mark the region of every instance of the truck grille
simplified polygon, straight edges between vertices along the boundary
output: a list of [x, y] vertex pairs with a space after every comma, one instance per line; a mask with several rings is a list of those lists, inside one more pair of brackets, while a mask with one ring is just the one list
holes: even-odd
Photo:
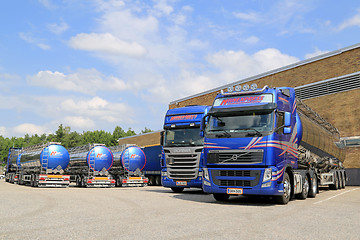
[[199, 163], [201, 148], [199, 152], [193, 149], [192, 148], [190, 153], [182, 153], [184, 152], [178, 153], [172, 151], [172, 153], [166, 153], [169, 151], [165, 151], [166, 165], [167, 165], [168, 177], [172, 179], [181, 180], [190, 180], [198, 178]]
[[251, 187], [251, 181], [239, 180], [220, 180], [220, 186], [242, 186]]
[[263, 150], [261, 149], [255, 149], [253, 150], [210, 150], [208, 154], [207, 155], [207, 162], [211, 164], [248, 164], [261, 163], [263, 160]]
[[[253, 187], [259, 184], [260, 174], [261, 176], [261, 170], [211, 170], [211, 173], [212, 179], [214, 183], [215, 184], [219, 186], [226, 186], [224, 187], [232, 186], [249, 187]], [[243, 177], [247, 179], [238, 179]], [[233, 177], [230, 180], [229, 177]]]

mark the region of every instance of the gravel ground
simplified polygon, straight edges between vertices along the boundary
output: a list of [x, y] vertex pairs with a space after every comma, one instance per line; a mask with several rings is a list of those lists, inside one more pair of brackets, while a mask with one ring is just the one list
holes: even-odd
[[336, 191], [324, 189], [314, 199], [300, 200], [293, 200], [284, 206], [274, 204], [269, 198], [237, 197], [231, 197], [228, 203], [217, 203], [212, 196], [195, 189], [185, 190], [183, 194], [172, 193], [170, 189], [159, 187], [127, 188], [98, 189], [70, 187], [65, 189], [41, 188], [34, 188], [10, 184], [0, 180], [0, 239], [246, 239], [360, 239], [360, 187], [350, 187]]

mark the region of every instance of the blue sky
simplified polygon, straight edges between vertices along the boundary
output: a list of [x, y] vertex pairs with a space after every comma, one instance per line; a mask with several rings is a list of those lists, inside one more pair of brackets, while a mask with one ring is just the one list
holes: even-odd
[[0, 2], [0, 112], [0, 134], [6, 137], [47, 133], [55, 133], [59, 124], [70, 126], [72, 131], [103, 130], [112, 132], [117, 124], [125, 129], [130, 127], [138, 133], [145, 127], [160, 131], [169, 102], [309, 58], [321, 54], [359, 43], [360, 35], [360, 2], [353, 0], [346, 1], [310, 0], [297, 1], [291, 0], [258, 1], [254, 0], [184, 0], [124, 1], [110, 0], [62, 0], [16, 0]]

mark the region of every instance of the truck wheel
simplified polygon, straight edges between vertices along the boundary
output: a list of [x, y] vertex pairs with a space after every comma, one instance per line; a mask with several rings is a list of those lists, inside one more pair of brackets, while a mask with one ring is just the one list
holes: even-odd
[[183, 192], [184, 188], [178, 187], [173, 187], [171, 188], [173, 192], [178, 193], [179, 193]]
[[80, 176], [76, 176], [76, 187], [81, 187], [81, 177]]
[[34, 187], [35, 177], [34, 173], [33, 175], [32, 173], [30, 181], [30, 186], [33, 187]]
[[83, 188], [87, 187], [87, 183], [86, 185], [87, 179], [84, 177], [82, 177], [81, 180], [81, 187], [85, 187]]
[[303, 199], [303, 200], [307, 198], [309, 191], [309, 182], [307, 174], [304, 179], [303, 185], [302, 188], [302, 192], [299, 194], [297, 194], [297, 198], [302, 199]]
[[226, 201], [228, 200], [230, 196], [228, 194], [216, 193], [212, 195], [214, 196], [212, 197], [214, 197], [216, 201]]
[[155, 181], [154, 176], [149, 176], [149, 186], [151, 186], [155, 185]]
[[122, 182], [120, 178], [118, 176], [116, 179], [116, 187], [122, 187]]
[[311, 186], [309, 190], [308, 197], [312, 198], [316, 198], [315, 197], [318, 191], [318, 187], [317, 176], [314, 174], [311, 182]]
[[157, 186], [161, 186], [161, 176], [155, 176], [155, 185]]
[[344, 171], [342, 174], [343, 178], [342, 179], [343, 182], [342, 185], [344, 189], [346, 186], [346, 175]]
[[338, 188], [338, 180], [339, 182], [337, 174], [335, 171], [334, 176], [334, 184], [330, 184], [329, 187], [331, 190], [337, 190]]
[[287, 172], [284, 173], [283, 182], [283, 195], [275, 197], [276, 202], [280, 204], [284, 204], [284, 205], [288, 203], [290, 199], [291, 195], [291, 184], [289, 176]]
[[337, 173], [338, 181], [338, 189], [342, 189], [342, 176], [341, 172], [338, 171]]

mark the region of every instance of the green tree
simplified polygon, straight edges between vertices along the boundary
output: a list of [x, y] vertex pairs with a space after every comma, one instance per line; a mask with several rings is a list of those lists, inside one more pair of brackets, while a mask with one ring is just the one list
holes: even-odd
[[145, 126], [144, 130], [141, 131], [141, 134], [152, 132], [154, 131], [150, 129], [146, 127]]

